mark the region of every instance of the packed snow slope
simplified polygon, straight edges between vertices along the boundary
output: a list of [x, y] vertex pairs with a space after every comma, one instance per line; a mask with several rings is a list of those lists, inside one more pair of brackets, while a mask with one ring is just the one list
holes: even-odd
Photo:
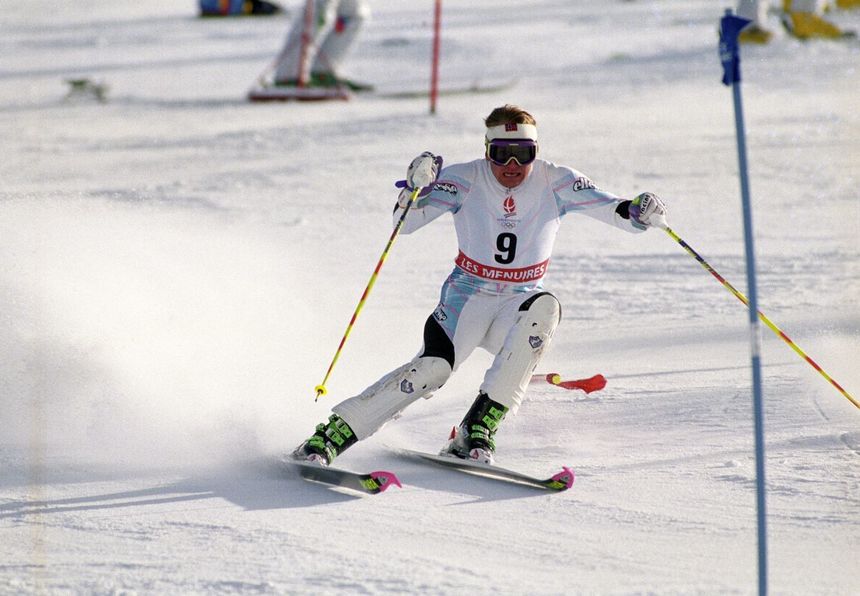
[[[540, 475], [570, 464], [578, 475], [572, 490], [555, 496], [400, 460], [389, 447], [437, 450], [472, 401], [491, 356], [476, 353], [444, 388], [338, 460], [352, 470], [396, 470], [405, 486], [369, 498], [302, 481], [271, 462], [305, 438], [332, 407], [412, 356], [457, 252], [450, 217], [398, 239], [328, 384], [329, 394], [315, 403], [314, 394], [390, 232], [394, 186], [413, 156], [428, 148], [452, 163], [481, 156], [484, 115], [502, 102], [520, 103], [539, 119], [542, 157], [580, 169], [602, 187], [628, 197], [649, 189], [667, 200], [672, 228], [741, 291], [746, 292], [741, 208], [731, 91], [720, 83], [716, 30], [724, 5], [707, 0], [445, 2], [441, 73], [443, 87], [513, 83], [504, 92], [443, 96], [433, 117], [426, 98], [394, 100], [373, 94], [338, 103], [251, 105], [244, 95], [279, 50], [291, 17], [198, 20], [194, 1], [32, 0], [6, 4], [0, 16], [0, 417], [0, 593], [751, 594], [757, 587], [755, 485], [748, 320], [745, 307], [664, 232], [629, 235], [575, 215], [565, 219], [546, 283], [563, 304], [563, 321], [540, 369], [575, 378], [603, 373], [609, 385], [590, 395], [536, 386], [518, 414], [498, 431], [498, 461]], [[774, 16], [775, 40], [765, 47], [744, 47], [742, 65], [761, 308], [855, 397], [860, 393], [860, 233], [860, 122], [858, 41], [801, 43], [783, 35]], [[764, 327], [763, 355], [770, 587], [777, 594], [857, 594], [860, 586], [860, 411]], [[433, 2], [373, 2], [374, 13], [344, 70], [388, 92], [424, 89], [429, 78]], [[108, 102], [65, 98], [66, 79], [85, 77], [109, 86]], [[860, 28], [860, 11], [830, 14], [844, 28]]]

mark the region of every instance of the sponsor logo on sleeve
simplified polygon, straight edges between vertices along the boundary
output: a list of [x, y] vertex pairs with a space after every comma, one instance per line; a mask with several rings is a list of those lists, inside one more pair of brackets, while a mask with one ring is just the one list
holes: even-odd
[[589, 179], [585, 177], [580, 177], [575, 179], [573, 183], [572, 188], [574, 192], [578, 192], [583, 190], [592, 189], [596, 188], [595, 184]]
[[456, 196], [458, 193], [458, 189], [456, 185], [452, 183], [446, 182], [438, 182], [433, 186], [433, 190], [447, 193]]

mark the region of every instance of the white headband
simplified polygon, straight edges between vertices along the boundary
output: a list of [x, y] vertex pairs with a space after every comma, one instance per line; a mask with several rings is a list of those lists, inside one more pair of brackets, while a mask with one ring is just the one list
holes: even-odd
[[537, 142], [537, 130], [536, 126], [532, 124], [510, 123], [489, 127], [487, 129], [486, 136], [486, 140], [490, 141], [496, 139], [528, 139]]

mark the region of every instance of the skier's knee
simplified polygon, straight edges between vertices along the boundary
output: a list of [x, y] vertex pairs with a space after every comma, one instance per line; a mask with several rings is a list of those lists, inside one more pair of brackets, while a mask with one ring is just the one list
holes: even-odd
[[519, 309], [521, 311], [528, 311], [527, 319], [531, 321], [532, 325], [538, 327], [549, 327], [553, 331], [560, 321], [561, 317], [561, 307], [557, 298], [552, 294], [548, 292], [542, 292], [531, 297], [522, 304]]
[[420, 392], [422, 397], [426, 399], [432, 397], [432, 393], [443, 386], [447, 381], [452, 373], [452, 366], [446, 359], [437, 357], [428, 356], [420, 357], [413, 361], [415, 365], [405, 377], [404, 382], [412, 384], [414, 389]]

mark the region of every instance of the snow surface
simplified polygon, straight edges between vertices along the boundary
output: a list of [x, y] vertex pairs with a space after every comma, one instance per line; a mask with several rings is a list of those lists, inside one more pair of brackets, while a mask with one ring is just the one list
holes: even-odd
[[[721, 85], [715, 33], [724, 5], [707, 0], [447, 2], [444, 7], [443, 86], [517, 80], [507, 92], [443, 97], [434, 118], [425, 99], [393, 100], [370, 96], [343, 103], [250, 105], [243, 96], [279, 49], [290, 17], [198, 20], [193, 1], [27, 0], [2, 7], [0, 84], [0, 593], [477, 593], [746, 594], [756, 592], [756, 512], [747, 310], [662, 231], [633, 236], [572, 215], [565, 220], [547, 283], [564, 305], [564, 320], [540, 369], [572, 378], [604, 373], [609, 385], [591, 396], [542, 386], [498, 433], [500, 462], [540, 474], [571, 464], [578, 474], [573, 490], [552, 496], [400, 460], [385, 445], [436, 450], [471, 402], [490, 356], [477, 353], [432, 400], [422, 402], [339, 460], [346, 468], [396, 470], [405, 486], [371, 498], [330, 489], [279, 471], [270, 460], [305, 438], [333, 405], [412, 356], [456, 252], [450, 217], [398, 240], [319, 403], [312, 399], [389, 233], [394, 187], [413, 155], [430, 148], [452, 163], [481, 155], [482, 116], [504, 102], [522, 103], [539, 118], [543, 157], [581, 169], [603, 187], [629, 197], [648, 189], [667, 199], [672, 227], [742, 292], [746, 289], [731, 90]], [[759, 270], [760, 307], [854, 396], [860, 392], [860, 240], [860, 125], [857, 41], [800, 43], [783, 35], [774, 16], [775, 40], [767, 47], [744, 47], [742, 68]], [[770, 587], [777, 594], [860, 594], [860, 411], [763, 327]], [[428, 81], [433, 2], [374, 2], [374, 15], [345, 69], [387, 91], [422, 88]], [[88, 77], [110, 85], [109, 102], [64, 99], [67, 78]], [[830, 14], [843, 27], [860, 27], [858, 12]]]

